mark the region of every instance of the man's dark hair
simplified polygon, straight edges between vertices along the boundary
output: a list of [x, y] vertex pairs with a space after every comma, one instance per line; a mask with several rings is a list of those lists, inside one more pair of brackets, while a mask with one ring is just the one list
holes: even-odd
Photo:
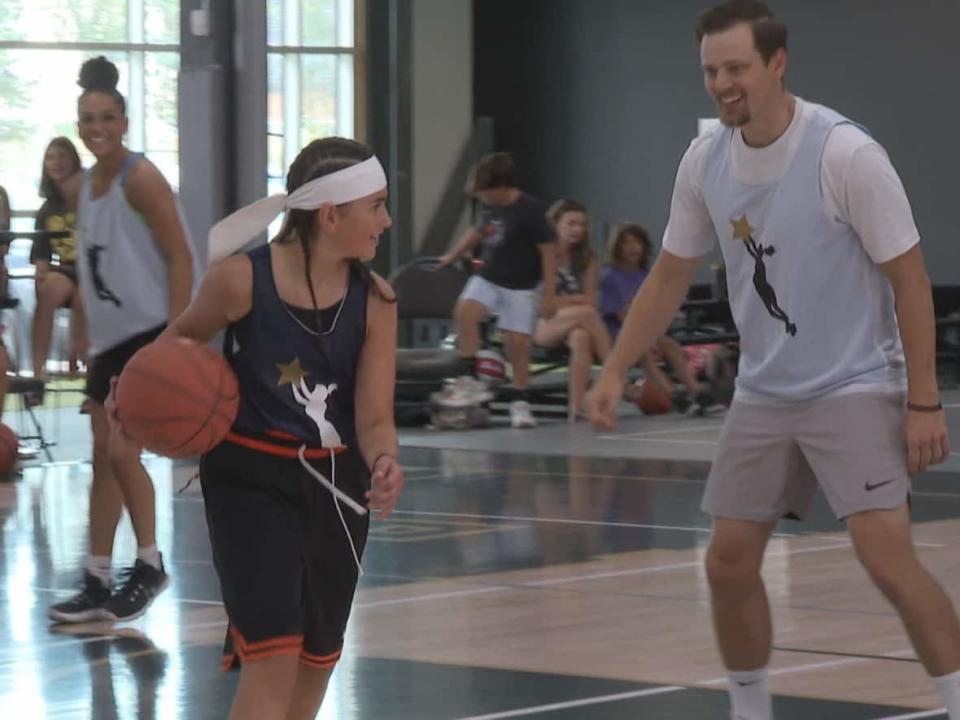
[[768, 63], [775, 52], [781, 48], [786, 50], [788, 32], [786, 26], [775, 18], [773, 13], [767, 5], [760, 0], [731, 0], [702, 12], [699, 17], [696, 28], [696, 38], [699, 46], [704, 36], [725, 31], [740, 23], [749, 23], [752, 27], [755, 46], [763, 59], [764, 63]]

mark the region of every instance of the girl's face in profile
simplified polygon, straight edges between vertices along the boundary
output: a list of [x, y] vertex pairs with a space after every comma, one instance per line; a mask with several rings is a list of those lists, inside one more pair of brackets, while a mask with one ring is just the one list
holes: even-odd
[[367, 262], [375, 256], [381, 234], [393, 224], [386, 207], [387, 190], [385, 189], [346, 204], [342, 209], [338, 208], [339, 218], [335, 241], [340, 245], [344, 256]]

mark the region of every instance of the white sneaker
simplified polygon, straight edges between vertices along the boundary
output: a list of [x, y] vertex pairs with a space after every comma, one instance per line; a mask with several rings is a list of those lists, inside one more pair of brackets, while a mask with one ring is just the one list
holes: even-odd
[[439, 392], [431, 394], [431, 402], [444, 407], [455, 408], [479, 406], [491, 400], [494, 396], [488, 389], [485, 383], [470, 376], [463, 376], [445, 380], [443, 389]]
[[537, 426], [537, 422], [531, 412], [529, 402], [522, 400], [516, 400], [510, 403], [510, 414], [511, 426], [514, 428], [532, 428]]

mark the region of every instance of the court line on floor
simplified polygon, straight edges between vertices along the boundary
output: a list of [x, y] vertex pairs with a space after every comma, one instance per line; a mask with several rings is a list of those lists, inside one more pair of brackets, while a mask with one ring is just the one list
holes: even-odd
[[773, 646], [771, 650], [779, 652], [799, 654], [805, 654], [867, 659], [882, 660], [891, 660], [912, 663], [920, 663], [920, 660], [915, 656], [907, 657], [887, 656], [880, 654], [854, 653], [830, 650], [822, 650]]
[[[937, 497], [960, 498], [960, 493], [941, 492], [933, 491], [915, 491], [911, 490], [911, 496], [933, 497]], [[943, 518], [946, 519], [953, 519], [951, 518]]]
[[[355, 607], [370, 608], [421, 602], [428, 600], [467, 596], [514, 590], [535, 589], [557, 585], [589, 581], [686, 569], [693, 569], [702, 567], [702, 559], [687, 562], [603, 572], [597, 572], [513, 583], [477, 587], [461, 590], [362, 603], [357, 603]], [[766, 558], [772, 558], [850, 548], [852, 543], [846, 542], [811, 548], [801, 548], [780, 552], [767, 553]]]
[[906, 714], [891, 716], [886, 716], [879, 718], [874, 719], [876, 720], [913, 720], [922, 718], [941, 717], [946, 717], [946, 711], [944, 707], [939, 709], [926, 711], [913, 712]]
[[[659, 482], [704, 485], [706, 481], [705, 478], [675, 478], [655, 476], [620, 474], [605, 474], [588, 471], [583, 473], [575, 473], [584, 475], [587, 479], [600, 480], [608, 479], [617, 480], [635, 480], [647, 482]], [[570, 470], [559, 470], [555, 472], [521, 469], [511, 469], [509, 470], [490, 470], [473, 472], [469, 475], [502, 475], [509, 474], [551, 477], [560, 480], [569, 480]], [[692, 462], [703, 463], [707, 461], [678, 461], [681, 462]]]
[[[490, 714], [457, 718], [456, 720], [501, 720], [509, 718], [533, 715], [571, 708], [602, 704], [640, 697], [664, 694], [696, 689], [703, 686], [726, 685], [730, 680], [725, 676], [695, 682], [687, 686], [672, 685], [613, 695], [596, 696], [568, 701], [503, 711]], [[769, 676], [786, 675], [866, 662], [864, 658], [848, 658], [840, 660], [821, 662], [771, 670]], [[918, 714], [914, 713], [882, 718], [877, 720], [905, 720], [911, 718], [934, 717], [943, 711], [922, 711]], [[911, 651], [902, 650], [888, 655], [901, 655]]]
[[717, 446], [719, 441], [699, 440], [688, 440], [668, 438], [649, 438], [612, 435], [598, 435], [595, 439], [608, 441], [629, 440], [636, 442], [668, 444], [695, 445], [702, 445]]
[[722, 423], [718, 424], [712, 424], [708, 426], [701, 425], [697, 426], [689, 426], [685, 427], [679, 426], [657, 430], [644, 430], [633, 433], [618, 434], [614, 437], [627, 438], [641, 438], [651, 436], [656, 436], [665, 435], [673, 433], [685, 433], [698, 432], [708, 430], [714, 430], [722, 428]]
[[[713, 529], [708, 527], [660, 525], [636, 523], [584, 520], [561, 518], [544, 518], [540, 517], [482, 514], [437, 512], [427, 511], [395, 510], [393, 514], [402, 515], [407, 515], [441, 517], [481, 520], [501, 520], [513, 522], [533, 522], [553, 524], [565, 524], [610, 527], [620, 527], [640, 529], [665, 530], [709, 534]], [[785, 538], [796, 538], [802, 536], [795, 533], [774, 533], [772, 537]]]
[[[652, 438], [636, 437], [629, 435], [597, 435], [595, 439], [608, 441], [629, 440], [649, 443], [654, 442], [662, 444], [701, 445], [715, 446], [719, 445], [719, 441], [699, 440], [688, 440], [668, 438]], [[950, 457], [960, 457], [960, 452], [951, 452]]]
[[[582, 473], [592, 479], [637, 480], [647, 482], [656, 482], [706, 485], [706, 478], [674, 478], [637, 475], [601, 474], [590, 472]], [[558, 479], [568, 479], [570, 470], [553, 472], [515, 469], [507, 471], [500, 470], [474, 471], [471, 475], [492, 475], [509, 473], [554, 477]], [[920, 497], [943, 497], [960, 498], [960, 493], [914, 490], [910, 494]], [[704, 460], [667, 460], [666, 462], [703, 463], [709, 462]], [[660, 442], [694, 443], [699, 441], [668, 440]], [[935, 465], [930, 471], [935, 473], [941, 470]], [[960, 456], [960, 451], [950, 454]], [[652, 460], [649, 458], [643, 458], [640, 460]], [[611, 436], [611, 440], [618, 436]]]
[[[811, 663], [768, 670], [768, 676], [773, 677], [813, 671], [830, 668], [871, 662], [884, 661], [884, 658], [868, 658], [853, 657], [834, 660]], [[703, 686], [726, 685], [729, 681], [729, 677], [724, 676], [695, 682], [694, 685]], [[899, 660], [901, 656], [911, 655], [914, 651], [909, 648], [881, 654], [890, 660]]]
[[498, 720], [502, 718], [511, 718], [573, 708], [619, 701], [624, 700], [678, 692], [689, 688], [678, 686], [660, 686], [642, 690], [606, 695], [548, 704], [539, 706], [460, 718], [456, 720]]
[[[171, 500], [182, 503], [190, 503], [203, 504], [204, 500], [202, 496], [199, 492], [192, 492], [187, 494], [180, 490], [175, 489], [171, 496]], [[449, 473], [435, 473], [432, 475], [420, 475], [406, 476], [405, 480], [407, 483], [455, 477]], [[464, 475], [458, 475], [456, 479], [460, 479]], [[470, 473], [473, 474], [485, 474], [483, 473]]]
[[[510, 468], [505, 470], [472, 470], [468, 472], [458, 472], [455, 477], [457, 481], [466, 481], [480, 480], [492, 477], [510, 475], [530, 475], [553, 478], [562, 481], [570, 481], [570, 469], [552, 472]], [[582, 473], [583, 479], [598, 480], [616, 480], [695, 485], [701, 486], [705, 485], [705, 478], [677, 478], [622, 474], [602, 474], [589, 472]], [[406, 477], [407, 484], [454, 477], [453, 473], [436, 473], [431, 475], [417, 475]], [[177, 502], [203, 504], [203, 497], [197, 493], [185, 494], [174, 492], [171, 499]]]
[[[577, 574], [520, 583], [476, 586], [462, 590], [439, 593], [429, 593], [385, 600], [353, 603], [355, 608], [372, 608], [403, 604], [419, 603], [424, 601], [484, 594], [514, 590], [534, 589], [554, 585], [587, 581], [617, 577], [700, 567], [703, 561], [697, 560], [688, 562], [636, 568], [625, 570], [595, 573]], [[778, 552], [769, 552], [766, 557], [773, 558], [850, 548], [852, 543], [844, 542], [810, 548], [800, 548]], [[171, 602], [217, 606], [222, 605], [220, 601], [200, 600], [182, 597], [170, 598]], [[70, 589], [34, 587], [34, 592], [51, 593], [67, 593]], [[5, 655], [0, 651], [0, 659]]]
[[[579, 699], [571, 701], [505, 711], [491, 714], [462, 718], [458, 720], [491, 720], [532, 715], [557, 710], [682, 691], [692, 688], [685, 686], [662, 686], [633, 692]], [[842, 659], [777, 669], [770, 672], [771, 676], [784, 675], [885, 659], [877, 656], [868, 657], [858, 656]], [[401, 602], [419, 602], [425, 599], [508, 590], [518, 586], [475, 588], [469, 591], [458, 593], [438, 593], [431, 596], [422, 596], [400, 599]], [[771, 556], [797, 554], [849, 547], [849, 542], [820, 548], [802, 548], [781, 553], [771, 553]], [[86, 638], [33, 646], [33, 649], [59, 647], [96, 641], [100, 638]], [[907, 720], [911, 718], [935, 717], [943, 712], [930, 711], [921, 713], [885, 717], [878, 720]], [[565, 581], [589, 579], [608, 574], [595, 574], [591, 576], [581, 576], [577, 578], [556, 578], [522, 585], [518, 587], [541, 585]], [[211, 622], [187, 624], [180, 628], [186, 630], [226, 626], [225, 620]], [[708, 685], [725, 685], [728, 680], [725, 676], [695, 682], [692, 687]], [[397, 603], [393, 601], [357, 603], [357, 607], [374, 607]], [[909, 654], [913, 651], [908, 649], [885, 654], [890, 659], [900, 659], [896, 656]], [[691, 564], [686, 563], [658, 567], [664, 569]], [[10, 662], [19, 662], [24, 658], [20, 654]], [[193, 602], [188, 599], [178, 598], [178, 602]], [[195, 601], [205, 604], [219, 604], [209, 601]], [[653, 570], [657, 568], [641, 568], [640, 570]]]
[[[487, 714], [464, 717], [456, 720], [500, 720], [580, 707], [691, 690], [704, 685], [726, 685], [728, 677], [720, 677], [696, 682], [688, 686], [668, 685], [621, 693], [579, 699]], [[856, 657], [839, 660], [815, 663], [772, 670], [770, 676], [786, 675], [875, 660], [884, 660], [883, 656]], [[116, 637], [122, 637], [122, 633], [105, 632], [94, 637], [67, 639], [63, 641], [30, 646], [33, 650], [44, 649], [59, 649], [64, 647], [111, 640]], [[875, 720], [911, 720], [945, 715], [945, 710], [938, 709], [891, 716], [885, 716]], [[179, 627], [181, 631], [223, 627], [228, 624], [225, 620], [199, 623], [188, 623]], [[90, 664], [85, 662], [73, 664], [61, 670], [59, 678], [81, 671]], [[907, 649], [884, 654], [891, 659], [900, 659], [895, 656], [910, 654], [913, 650]], [[21, 662], [26, 658], [21, 653], [8, 662], [0, 662], [0, 666]], [[158, 648], [158, 652], [167, 652], [162, 648]]]
[[[703, 486], [707, 483], [705, 478], [677, 478], [640, 475], [618, 474], [603, 474], [587, 472], [582, 474], [590, 479], [597, 480], [609, 479], [682, 484], [690, 484]], [[483, 470], [471, 471], [467, 477], [497, 475], [508, 473], [520, 475], [530, 475], [555, 478], [559, 480], [568, 480], [570, 470], [553, 472], [521, 469], [511, 469], [507, 470]], [[920, 497], [943, 497], [960, 498], [960, 493], [925, 491], [911, 491], [912, 495]], [[418, 477], [417, 480], [426, 479], [432, 479], [432, 477]], [[436, 477], [447, 477], [446, 473]], [[703, 462], [701, 461], [681, 461], [685, 462]]]

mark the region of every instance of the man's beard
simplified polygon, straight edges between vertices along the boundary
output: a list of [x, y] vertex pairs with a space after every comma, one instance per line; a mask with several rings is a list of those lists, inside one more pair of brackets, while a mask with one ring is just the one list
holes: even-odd
[[717, 103], [720, 122], [727, 127], [742, 127], [750, 121], [751, 117], [748, 109], [745, 107], [741, 110], [726, 110], [718, 103]]

